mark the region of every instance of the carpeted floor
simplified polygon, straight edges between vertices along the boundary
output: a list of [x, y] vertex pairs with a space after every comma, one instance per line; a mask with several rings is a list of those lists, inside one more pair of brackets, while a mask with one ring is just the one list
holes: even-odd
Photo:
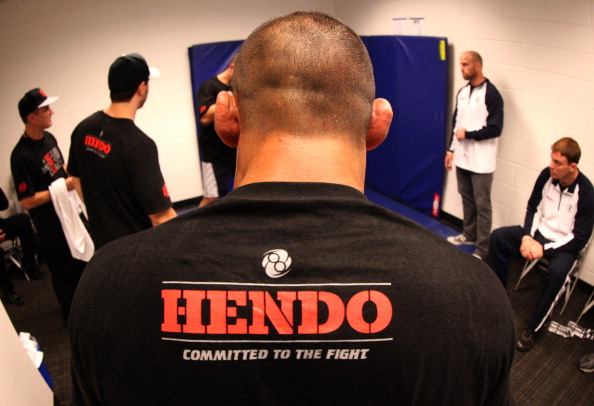
[[[582, 405], [594, 405], [594, 374], [584, 374], [577, 369], [577, 362], [581, 356], [594, 351], [594, 341], [575, 338], [567, 338], [545, 331], [541, 336], [533, 349], [525, 354], [517, 352], [512, 372], [512, 388], [517, 406]], [[59, 307], [52, 290], [50, 276], [46, 273], [45, 279], [27, 283], [20, 274], [13, 272], [15, 284], [18, 292], [25, 298], [26, 302], [24, 306], [15, 306], [8, 303], [2, 298], [5, 307], [17, 331], [27, 331], [36, 337], [44, 353], [44, 359], [54, 385], [55, 394], [61, 406], [71, 406], [71, 388], [69, 364], [70, 351], [67, 330], [62, 323]], [[513, 288], [518, 277], [522, 263], [516, 260], [513, 264], [510, 274], [510, 288], [508, 292], [515, 311], [518, 328], [521, 329], [536, 302], [543, 280], [540, 271], [532, 271], [524, 280], [518, 291]], [[590, 286], [580, 283], [563, 315], [558, 315], [560, 305], [551, 319], [563, 324], [576, 319], [590, 293]], [[594, 310], [584, 316], [580, 323], [581, 327], [594, 328]]]

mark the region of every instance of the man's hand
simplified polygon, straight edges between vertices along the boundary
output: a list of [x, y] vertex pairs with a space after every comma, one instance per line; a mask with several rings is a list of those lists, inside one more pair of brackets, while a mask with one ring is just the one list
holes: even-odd
[[65, 184], [68, 191], [74, 190], [75, 187], [73, 183], [73, 179], [71, 176], [67, 176], [69, 177], [65, 178]]
[[465, 133], [466, 135], [466, 129], [464, 128], [457, 128], [455, 132], [456, 137], [458, 140], [462, 140], [466, 139]]
[[448, 171], [452, 169], [452, 164], [454, 153], [450, 151], [449, 150], [446, 154], [445, 161], [445, 167]]
[[544, 249], [542, 245], [538, 241], [534, 240], [531, 236], [523, 236], [520, 251], [522, 257], [530, 261], [544, 257]]

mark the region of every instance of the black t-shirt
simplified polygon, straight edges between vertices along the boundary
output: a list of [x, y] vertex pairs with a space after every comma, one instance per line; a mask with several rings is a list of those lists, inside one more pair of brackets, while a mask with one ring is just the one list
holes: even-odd
[[[51, 133], [45, 131], [42, 140], [35, 140], [22, 136], [13, 150], [11, 156], [11, 170], [17, 194], [19, 200], [29, 197], [40, 191], [47, 191], [52, 182], [60, 178], [66, 178], [67, 174], [64, 168], [64, 160], [55, 138]], [[45, 247], [50, 248], [65, 242], [61, 224], [51, 201], [30, 210], [29, 213], [39, 234], [41, 242]]]
[[423, 227], [367, 201], [359, 191], [342, 185], [312, 183], [264, 183], [242, 186], [220, 200], [155, 228], [109, 244], [92, 259], [79, 284], [70, 319], [75, 399], [86, 405], [192, 405], [315, 405], [506, 405], [511, 403], [509, 373], [513, 360], [515, 339], [513, 314], [507, 295], [492, 271], [484, 263], [460, 251]]
[[85, 202], [87, 209], [91, 234], [96, 250], [112, 240], [152, 227], [148, 214], [154, 214], [167, 209], [172, 206], [159, 165], [157, 148], [155, 143], [135, 125], [132, 120], [111, 117], [100, 111], [82, 121], [72, 133], [68, 167], [70, 174], [80, 178]]
[[[215, 130], [214, 123], [205, 126], [200, 123], [198, 142], [201, 162], [219, 162], [231, 164], [235, 164], [236, 160], [236, 149], [228, 146], [222, 142]], [[223, 83], [215, 76], [207, 80], [201, 84], [198, 92], [197, 99], [198, 112], [201, 117], [208, 109], [212, 105], [216, 102], [216, 98], [219, 92], [231, 90], [231, 88]]]

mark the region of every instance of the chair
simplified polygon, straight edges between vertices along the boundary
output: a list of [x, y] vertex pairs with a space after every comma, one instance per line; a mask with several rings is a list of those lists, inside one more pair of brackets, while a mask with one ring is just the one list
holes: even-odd
[[4, 256], [3, 260], [9, 260], [18, 268], [22, 271], [27, 281], [31, 281], [28, 275], [23, 269], [21, 260], [23, 255], [20, 241], [17, 236], [14, 240], [5, 240], [0, 244], [0, 248], [4, 251]]
[[[579, 276], [580, 267], [585, 254], [592, 239], [592, 235], [590, 239], [579, 253], [568, 273], [564, 282], [563, 286], [560, 290], [555, 299], [549, 313], [550, 314], [558, 302], [561, 296], [565, 293], [564, 304], [560, 312], [562, 314], [567, 306], [568, 302], [576, 287]], [[548, 265], [548, 260], [545, 258], [539, 258], [531, 261], [527, 260], [524, 265], [523, 269], [515, 288], [517, 291], [523, 278], [538, 264], [546, 269]], [[592, 300], [592, 294], [586, 306], [590, 307], [594, 306], [594, 300]], [[582, 315], [588, 310], [584, 309]], [[573, 283], [571, 278], [575, 276]]]
[[582, 316], [589, 310], [594, 306], [594, 290], [589, 297], [585, 305], [578, 318], [576, 322], [576, 324], [578, 324]]

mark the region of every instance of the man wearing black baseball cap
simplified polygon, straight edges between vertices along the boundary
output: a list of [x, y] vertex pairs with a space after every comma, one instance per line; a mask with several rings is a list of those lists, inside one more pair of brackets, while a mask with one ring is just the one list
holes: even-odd
[[[67, 323], [72, 299], [81, 275], [86, 263], [72, 258], [59, 218], [55, 211], [48, 188], [56, 179], [65, 178], [67, 189], [73, 190], [72, 180], [68, 175], [63, 157], [54, 136], [45, 129], [51, 127], [53, 111], [50, 106], [59, 97], [49, 97], [38, 87], [27, 92], [18, 103], [19, 114], [25, 125], [25, 129], [11, 155], [11, 169], [18, 199], [24, 209], [28, 210], [37, 230], [48, 268], [52, 276], [53, 287], [62, 309], [64, 322]], [[38, 272], [33, 263], [33, 277]]]
[[118, 57], [112, 64], [108, 75], [111, 103], [105, 110], [96, 112], [81, 122], [72, 133], [68, 167], [77, 190], [86, 203], [91, 234], [96, 249], [115, 239], [155, 226], [176, 216], [159, 165], [157, 147], [153, 140], [134, 124], [136, 112], [145, 104], [149, 90], [149, 79], [159, 77], [159, 70], [149, 67], [145, 59], [136, 52]]

